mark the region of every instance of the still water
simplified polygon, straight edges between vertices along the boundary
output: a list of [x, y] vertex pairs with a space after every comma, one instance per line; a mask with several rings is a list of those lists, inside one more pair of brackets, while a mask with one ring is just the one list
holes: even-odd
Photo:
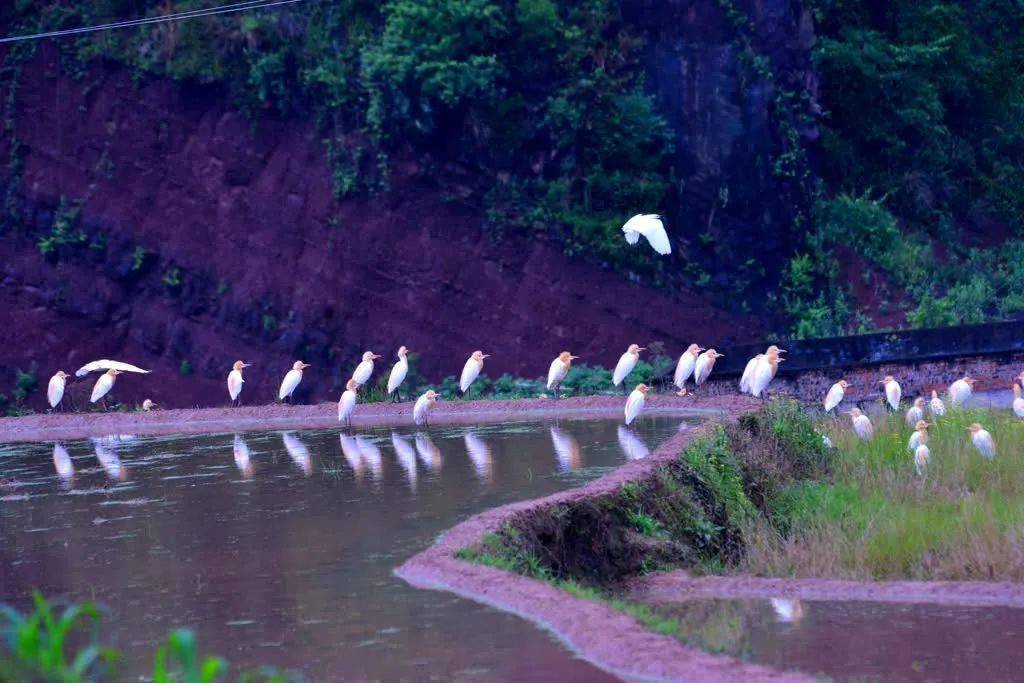
[[699, 646], [783, 669], [796, 669], [838, 680], [933, 681], [997, 681], [1020, 680], [1024, 658], [1019, 647], [1024, 637], [1024, 609], [1004, 607], [973, 607], [845, 601], [802, 601], [779, 598], [772, 600], [694, 600], [678, 605], [656, 607], [657, 612], [677, 618], [687, 639]]
[[173, 627], [195, 628], [203, 652], [220, 654], [242, 669], [269, 664], [302, 672], [311, 680], [466, 680], [601, 681], [608, 677], [570, 654], [548, 636], [522, 620], [444, 593], [412, 589], [391, 574], [394, 567], [431, 544], [438, 534], [474, 513], [508, 502], [540, 496], [583, 483], [632, 458], [642, 457], [686, 424], [678, 418], [643, 419], [630, 431], [612, 421], [562, 421], [558, 423], [512, 423], [463, 428], [331, 430], [137, 438], [126, 436], [58, 444], [19, 444], [0, 447], [0, 600], [25, 608], [35, 587], [48, 596], [95, 600], [107, 608], [105, 634], [127, 654], [126, 670], [134, 676], [151, 671], [153, 650]]

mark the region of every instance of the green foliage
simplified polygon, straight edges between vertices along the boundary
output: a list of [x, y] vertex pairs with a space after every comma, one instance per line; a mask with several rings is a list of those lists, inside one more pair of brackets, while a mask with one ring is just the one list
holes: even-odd
[[132, 258], [132, 266], [131, 268], [132, 272], [137, 272], [141, 270], [145, 264], [148, 252], [140, 246], [136, 246], [133, 251]]
[[154, 661], [153, 683], [170, 683], [180, 681], [184, 683], [213, 683], [222, 680], [228, 669], [228, 664], [224, 659], [217, 657], [201, 658], [198, 653], [198, 646], [194, 632], [188, 629], [177, 629], [170, 634], [166, 643], [157, 650]]
[[69, 202], [62, 196], [60, 202], [54, 213], [54, 217], [51, 226], [50, 233], [39, 240], [37, 245], [42, 256], [54, 256], [61, 246], [79, 246], [87, 243], [89, 237], [77, 226], [80, 210], [78, 204], [73, 202]]
[[16, 370], [15, 388], [12, 391], [13, 398], [20, 403], [24, 402], [28, 396], [38, 388], [38, 382], [36, 376], [37, 368], [33, 362], [28, 371], [24, 371], [20, 368]]
[[183, 376], [190, 376], [193, 372], [193, 368], [191, 362], [187, 359], [182, 359], [179, 365], [179, 374]]
[[168, 288], [175, 289], [181, 286], [182, 281], [180, 268], [176, 267], [170, 267], [163, 273], [162, 281]]
[[715, 429], [712, 435], [697, 440], [686, 449], [681, 457], [688, 464], [698, 480], [709, 490], [716, 505], [724, 509], [728, 523], [736, 528], [754, 518], [756, 511], [745, 493], [743, 471], [732, 452], [725, 430]]

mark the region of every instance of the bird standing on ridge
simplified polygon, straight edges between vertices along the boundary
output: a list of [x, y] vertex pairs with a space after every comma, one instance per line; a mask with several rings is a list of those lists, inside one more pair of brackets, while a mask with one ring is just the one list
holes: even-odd
[[1015, 382], [1013, 385], [1014, 399], [1012, 403], [1012, 408], [1015, 415], [1021, 418], [1024, 418], [1024, 398], [1022, 395], [1021, 385]]
[[954, 407], [962, 407], [965, 402], [973, 392], [973, 387], [976, 382], [976, 380], [966, 375], [964, 377], [953, 382], [949, 388], [949, 396]]
[[290, 399], [303, 377], [303, 371], [311, 365], [298, 360], [293, 363], [292, 369], [287, 372], [280, 386], [278, 396], [280, 400]]
[[824, 409], [826, 413], [830, 412], [841, 403], [845, 396], [845, 392], [850, 385], [844, 380], [838, 380], [828, 391], [824, 400]]
[[428, 390], [418, 398], [414, 405], [413, 412], [413, 417], [415, 424], [420, 425], [427, 423], [429, 413], [434, 407], [439, 397], [437, 393], [432, 390]]
[[778, 364], [783, 361], [779, 354], [782, 351], [772, 346], [762, 357], [758, 362], [750, 382], [750, 394], [755, 397], [761, 397], [766, 394], [767, 388], [777, 372]]
[[397, 351], [398, 360], [393, 367], [389, 376], [387, 387], [388, 394], [392, 396], [394, 400], [401, 401], [401, 397], [398, 391], [399, 387], [403, 383], [407, 376], [409, 368], [407, 356], [408, 350], [403, 344]]
[[984, 458], [991, 460], [995, 458], [995, 444], [993, 439], [989, 432], [984, 429], [978, 422], [964, 428], [971, 432], [971, 438], [974, 445]]
[[103, 399], [103, 408], [106, 409], [105, 397], [112, 389], [115, 383], [117, 376], [123, 372], [116, 369], [110, 369], [98, 378], [91, 393], [90, 402], [94, 404]]
[[931, 425], [923, 420], [918, 420], [914, 426], [914, 431], [909, 438], [908, 443], [908, 450], [914, 453], [921, 442], [922, 435], [923, 436], [927, 437], [927, 430]]
[[931, 401], [930, 399], [929, 405], [933, 418], [942, 417], [945, 413], [945, 407], [944, 403], [935, 390], [932, 390]]
[[893, 412], [898, 411], [900, 402], [902, 395], [902, 388], [892, 375], [886, 375], [879, 383], [884, 385], [884, 391], [887, 402]]
[[60, 370], [53, 375], [49, 381], [47, 389], [47, 399], [51, 409], [55, 409], [61, 401], [65, 391], [66, 383], [66, 378], [70, 376], [62, 370]]
[[747, 361], [739, 383], [740, 393], [749, 393], [750, 391], [751, 383], [756, 369], [763, 358], [765, 354], [758, 354]]
[[227, 387], [232, 405], [235, 405], [238, 398], [243, 387], [244, 382], [242, 370], [251, 365], [239, 360], [233, 364], [232, 369], [227, 377]]
[[631, 424], [641, 412], [644, 406], [646, 393], [649, 390], [647, 386], [641, 383], [634, 390], [629, 396], [625, 405], [624, 411], [625, 423], [627, 425]]
[[923, 397], [918, 397], [914, 402], [911, 408], [910, 407], [906, 413], [905, 418], [906, 423], [911, 426], [924, 419], [925, 401]]
[[483, 360], [491, 356], [482, 352], [478, 350], [472, 353], [471, 357], [467, 360], [460, 377], [460, 390], [467, 399], [469, 396], [469, 390], [472, 384], [479, 376], [483, 368]]
[[351, 426], [351, 418], [356, 404], [357, 392], [359, 385], [354, 378], [347, 381], [346, 389], [340, 397], [338, 405], [338, 418], [339, 422], [345, 422], [346, 426]]
[[853, 408], [848, 412], [851, 416], [853, 429], [858, 438], [865, 441], [870, 441], [873, 437], [873, 426], [869, 418], [863, 414], [861, 410], [857, 408]]
[[674, 373], [673, 382], [676, 387], [681, 390], [684, 389], [686, 381], [693, 375], [695, 369], [696, 361], [700, 352], [705, 349], [694, 343], [689, 345], [686, 351], [680, 356]]
[[572, 355], [568, 351], [564, 351], [551, 363], [547, 378], [547, 389], [553, 392], [555, 398], [558, 398], [560, 385], [568, 373], [572, 361], [580, 357]]
[[361, 387], [367, 384], [372, 374], [374, 367], [374, 360], [382, 357], [370, 351], [365, 351], [361, 361], [353, 373], [352, 378], [357, 384], [357, 388]]
[[647, 349], [634, 343], [630, 345], [625, 353], [621, 356], [614, 369], [613, 376], [613, 386], [617, 387], [622, 383], [624, 393], [626, 388], [624, 381], [635, 367], [639, 359], [640, 352]]
[[150, 399], [146, 398], [142, 403], [141, 407], [143, 412], [151, 412], [158, 405]]
[[717, 352], [713, 347], [699, 355], [695, 364], [694, 377], [695, 385], [699, 386], [707, 380], [712, 370], [716, 360], [720, 357], [724, 357], [724, 355]]
[[656, 214], [637, 214], [627, 221], [622, 228], [626, 241], [632, 245], [637, 244], [641, 235], [645, 237], [655, 251], [662, 255], [667, 255], [671, 253], [671, 244], [660, 216]]

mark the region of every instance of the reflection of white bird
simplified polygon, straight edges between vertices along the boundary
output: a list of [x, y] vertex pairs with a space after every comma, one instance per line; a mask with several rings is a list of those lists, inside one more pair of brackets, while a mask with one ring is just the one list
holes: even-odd
[[391, 435], [391, 442], [396, 454], [396, 458], [405, 473], [411, 490], [415, 492], [417, 486], [418, 476], [416, 453], [412, 445], [392, 430]]
[[617, 438], [619, 445], [625, 456], [629, 460], [635, 460], [647, 457], [650, 451], [634, 432], [623, 425], [619, 425], [617, 429]]
[[848, 412], [851, 416], [853, 429], [858, 438], [865, 441], [870, 441], [873, 437], [873, 426], [869, 418], [863, 414], [861, 410], [857, 408], [853, 408]]
[[117, 376], [122, 372], [116, 369], [110, 369], [98, 378], [91, 393], [90, 402], [95, 403], [103, 399], [112, 389], [115, 383]]
[[282, 439], [287, 452], [297, 467], [299, 467], [306, 476], [310, 476], [312, 472], [312, 461], [310, 453], [307, 447], [292, 432], [282, 432]]
[[671, 246], [670, 241], [660, 216], [656, 214], [638, 214], [629, 219], [622, 228], [626, 241], [632, 245], [637, 244], [641, 235], [645, 237], [655, 251], [663, 256], [671, 253]]
[[233, 438], [233, 455], [235, 464], [244, 479], [251, 479], [253, 472], [250, 456], [250, 451], [248, 446], [244, 439], [236, 433]]
[[563, 351], [559, 355], [550, 365], [548, 374], [546, 387], [550, 391], [554, 390], [556, 398], [558, 397], [557, 389], [568, 373], [572, 361], [580, 358], [567, 351]]
[[48, 402], [51, 408], [55, 408], [60, 402], [64, 394], [66, 383], [66, 378], [70, 376], [60, 369], [58, 372], [53, 375], [49, 381], [47, 391], [47, 396]]
[[381, 356], [370, 351], [365, 351], [362, 357], [362, 359], [353, 373], [352, 378], [360, 387], [368, 383], [374, 368], [374, 360], [381, 358]]
[[1017, 383], [1013, 384], [1014, 399], [1012, 403], [1012, 408], [1014, 413], [1017, 417], [1024, 418], [1024, 398], [1022, 395], [1021, 385]]
[[491, 477], [493, 461], [491, 451], [488, 445], [472, 431], [467, 431], [464, 435], [464, 439], [468, 454], [472, 462], [478, 477], [483, 481], [489, 481]]
[[75, 376], [82, 377], [91, 372], [102, 370], [107, 371], [113, 369], [119, 370], [121, 372], [131, 372], [135, 373], [148, 374], [150, 371], [142, 369], [134, 365], [118, 361], [110, 360], [97, 360], [86, 364], [76, 371]]
[[645, 401], [645, 396], [648, 390], [647, 386], [643, 384], [639, 384], [629, 396], [625, 405], [624, 412], [625, 425], [629, 425], [633, 422], [643, 409]]
[[75, 472], [73, 464], [69, 454], [65, 447], [60, 442], [55, 442], [53, 452], [53, 461], [56, 472], [59, 477], [67, 483], [73, 478]]
[[428, 471], [432, 471], [440, 469], [442, 464], [441, 454], [440, 450], [425, 433], [417, 432], [415, 436], [415, 442], [417, 453], [421, 462]]
[[780, 623], [795, 623], [799, 621], [803, 618], [803, 609], [801, 601], [796, 599], [772, 598], [770, 602], [777, 619]]
[[697, 344], [690, 344], [685, 352], [680, 356], [674, 373], [673, 382], [676, 387], [680, 389], [684, 388], [686, 382], [693, 374], [697, 358], [699, 354], [703, 349]]
[[635, 367], [639, 359], [639, 353], [646, 349], [636, 344], [631, 344], [628, 348], [626, 352], [622, 355], [617, 363], [613, 373], [613, 386], [619, 386], [632, 371]]
[[694, 376], [695, 384], [699, 386], [705, 382], [709, 376], [717, 359], [725, 355], [718, 353], [715, 349], [711, 348], [700, 354], [696, 362]]
[[109, 478], [116, 481], [124, 481], [127, 477], [127, 470], [124, 468], [120, 459], [114, 451], [106, 447], [100, 439], [93, 439], [92, 442], [97, 459]]
[[918, 397], [914, 402], [912, 406], [906, 413], [905, 418], [906, 424], [912, 426], [916, 424], [918, 420], [923, 420], [925, 416], [925, 401], [923, 397]]
[[343, 422], [347, 425], [351, 425], [351, 418], [356, 404], [357, 396], [358, 382], [354, 379], [349, 379], [346, 385], [346, 390], [339, 399], [338, 408], [338, 418], [339, 422]]
[[977, 381], [968, 376], [964, 377], [953, 382], [949, 388], [949, 396], [954, 407], [961, 407], [973, 392], [973, 386]]
[[392, 369], [388, 379], [387, 390], [388, 394], [393, 396], [395, 400], [401, 400], [401, 396], [397, 391], [406, 378], [408, 373], [409, 368], [407, 356], [408, 350], [403, 344], [397, 351], [398, 360]]
[[990, 460], [994, 459], [996, 454], [994, 441], [989, 432], [984, 429], [979, 423], [974, 423], [965, 429], [972, 433], [972, 441], [977, 450], [986, 458]]
[[354, 438], [345, 434], [340, 434], [340, 443], [343, 455], [349, 465], [352, 469], [357, 480], [361, 480], [364, 472], [365, 468], [358, 446]]
[[840, 380], [831, 387], [827, 393], [824, 402], [824, 409], [826, 413], [838, 406], [845, 396], [845, 392], [849, 385], [845, 380]]
[[293, 363], [292, 369], [287, 372], [281, 383], [279, 390], [278, 398], [283, 401], [287, 398], [291, 398], [295, 390], [303, 378], [303, 371], [311, 365], [298, 360]]
[[460, 379], [460, 391], [464, 394], [468, 396], [468, 391], [470, 387], [480, 374], [483, 368], [483, 360], [491, 356], [478, 350], [473, 352], [464, 366]]
[[560, 470], [567, 471], [577, 468], [580, 464], [580, 448], [578, 443], [572, 435], [558, 427], [551, 425], [549, 428], [553, 445], [559, 465]]
[[363, 462], [369, 467], [373, 480], [380, 480], [382, 473], [382, 455], [378, 446], [372, 441], [356, 435], [355, 441]]
[[887, 375], [879, 382], [883, 384], [887, 403], [894, 412], [899, 410], [899, 406], [902, 395], [902, 390], [900, 385], [893, 376]]
[[937, 391], [933, 390], [929, 406], [933, 417], [934, 418], [943, 416], [945, 412], [945, 406], [941, 398], [938, 397]]
[[242, 370], [251, 365], [239, 360], [234, 363], [230, 372], [227, 378], [227, 386], [230, 399], [232, 403], [236, 402], [243, 387], [244, 382]]

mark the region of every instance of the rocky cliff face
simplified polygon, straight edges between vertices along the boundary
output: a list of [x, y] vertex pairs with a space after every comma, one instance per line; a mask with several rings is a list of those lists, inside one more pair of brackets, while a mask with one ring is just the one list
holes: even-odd
[[[420, 369], [431, 379], [458, 373], [467, 355], [477, 347], [494, 354], [487, 371], [539, 376], [556, 353], [569, 348], [590, 363], [611, 365], [629, 342], [663, 341], [671, 353], [693, 340], [724, 345], [763, 334], [762, 321], [724, 313], [692, 290], [658, 291], [564, 256], [556, 245], [532, 239], [488, 236], [480, 208], [452, 199], [442, 180], [422, 176], [412, 155], [395, 163], [390, 191], [367, 200], [334, 202], [323, 146], [313, 126], [298, 121], [246, 120], [225, 103], [217, 90], [161, 81], [135, 83], [128, 71], [96, 62], [78, 79], [60, 72], [53, 46], [44, 46], [25, 71], [9, 118], [21, 147], [19, 171], [6, 144], [0, 156], [15, 187], [20, 223], [0, 240], [4, 260], [0, 296], [9, 324], [0, 329], [2, 386], [11, 386], [14, 368], [36, 364], [41, 384], [59, 367], [69, 371], [95, 357], [118, 357], [152, 366], [158, 374], [123, 382], [122, 399], [149, 397], [170, 405], [208, 404], [224, 395], [223, 379], [237, 358], [255, 363], [246, 380], [249, 400], [267, 400], [289, 363], [298, 357], [314, 364], [304, 382], [307, 398], [332, 398], [366, 348], [390, 357], [400, 343], [421, 353]], [[777, 246], [786, 238], [794, 210], [792, 181], [772, 174], [768, 164], [786, 148], [773, 121], [779, 85], [814, 92], [807, 60], [809, 24], [798, 2], [751, 2], [756, 49], [774, 64], [775, 80], [752, 77], [740, 54], [747, 50], [717, 2], [648, 2], [622, 8], [650, 34], [649, 78], [678, 137], [681, 198], [671, 223], [693, 239], [704, 233]]]

